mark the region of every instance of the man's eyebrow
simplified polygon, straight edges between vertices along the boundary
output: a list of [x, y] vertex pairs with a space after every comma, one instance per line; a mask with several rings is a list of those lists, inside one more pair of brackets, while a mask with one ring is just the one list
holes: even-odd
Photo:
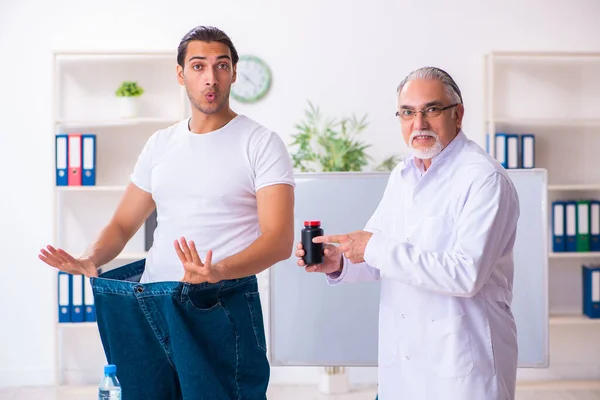
[[[437, 100], [426, 103], [423, 108], [427, 108], [433, 106], [441, 106], [443, 103], [441, 101]], [[407, 109], [414, 110], [414, 107], [407, 105], [401, 105], [400, 108], [403, 109]]]
[[[191, 62], [191, 61], [196, 59], [201, 60], [206, 60], [207, 58], [208, 57], [200, 56], [194, 56], [187, 60]], [[228, 55], [221, 55], [217, 57], [218, 60], [223, 59], [227, 59], [231, 60], [231, 57]]]

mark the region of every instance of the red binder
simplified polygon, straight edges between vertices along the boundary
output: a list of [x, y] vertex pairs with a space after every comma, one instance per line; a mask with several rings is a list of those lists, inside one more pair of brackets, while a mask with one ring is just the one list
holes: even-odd
[[81, 139], [81, 134], [69, 134], [69, 143], [68, 150], [69, 154], [68, 159], [68, 169], [69, 173], [68, 176], [68, 186], [82, 186], [82, 162]]

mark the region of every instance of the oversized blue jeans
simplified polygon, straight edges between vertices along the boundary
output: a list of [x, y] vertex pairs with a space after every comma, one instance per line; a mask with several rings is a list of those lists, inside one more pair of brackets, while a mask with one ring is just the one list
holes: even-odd
[[230, 400], [265, 400], [270, 375], [266, 346], [262, 310], [255, 276], [215, 283], [192, 284], [172, 281], [166, 282], [138, 283], [146, 265], [143, 259], [104, 273], [91, 281], [95, 301], [99, 332], [107, 361], [117, 366], [117, 376], [121, 383], [124, 400]]

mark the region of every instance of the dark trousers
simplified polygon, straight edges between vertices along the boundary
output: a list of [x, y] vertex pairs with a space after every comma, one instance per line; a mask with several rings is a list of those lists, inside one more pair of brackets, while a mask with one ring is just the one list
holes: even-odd
[[266, 346], [262, 310], [255, 276], [209, 284], [191, 284], [172, 281], [139, 284], [145, 265], [145, 258], [90, 279], [95, 301], [99, 331], [107, 362], [117, 366], [117, 377], [121, 382], [124, 400], [168, 400], [172, 399], [197, 400], [265, 400], [270, 375], [270, 370], [266, 354]]

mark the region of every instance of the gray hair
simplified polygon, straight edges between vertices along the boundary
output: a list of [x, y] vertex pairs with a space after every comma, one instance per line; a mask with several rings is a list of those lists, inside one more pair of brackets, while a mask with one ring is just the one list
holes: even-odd
[[432, 67], [422, 67], [411, 72], [399, 85], [397, 89], [397, 94], [399, 94], [407, 82], [418, 79], [429, 80], [437, 80], [443, 83], [449, 96], [453, 102], [462, 104], [463, 102], [460, 90], [455, 82], [449, 74], [440, 68]]

